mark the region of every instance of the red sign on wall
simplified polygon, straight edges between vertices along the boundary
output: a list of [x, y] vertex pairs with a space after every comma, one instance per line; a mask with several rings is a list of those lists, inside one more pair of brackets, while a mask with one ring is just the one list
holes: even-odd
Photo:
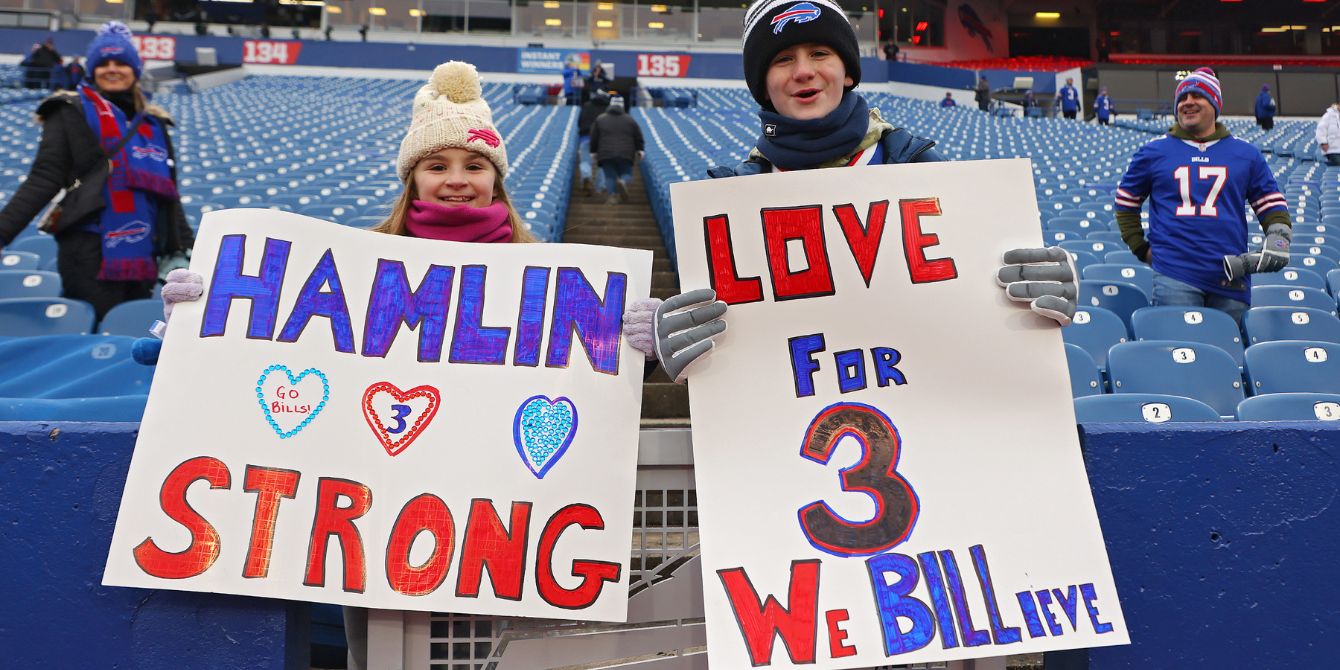
[[638, 76], [681, 78], [687, 76], [692, 56], [675, 54], [639, 54], [637, 58], [638, 68]]
[[291, 65], [298, 61], [302, 45], [300, 42], [257, 40], [245, 40], [244, 46], [243, 62], [251, 64], [270, 64]]
[[175, 54], [176, 38], [172, 36], [148, 35], [134, 35], [132, 39], [135, 47], [143, 60], [175, 60]]

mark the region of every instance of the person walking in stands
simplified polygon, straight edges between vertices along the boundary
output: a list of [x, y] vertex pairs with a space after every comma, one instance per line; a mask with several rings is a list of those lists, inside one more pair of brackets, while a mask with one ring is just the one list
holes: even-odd
[[598, 116], [592, 125], [589, 146], [604, 176], [605, 185], [610, 189], [608, 204], [615, 204], [628, 198], [627, 182], [631, 178], [633, 166], [644, 155], [644, 140], [640, 127], [624, 110], [624, 99], [620, 96], [613, 96], [610, 101], [606, 112]]
[[1058, 92], [1057, 97], [1059, 101], [1059, 106], [1065, 119], [1076, 119], [1080, 104], [1079, 94], [1073, 83], [1073, 78], [1067, 78], [1066, 83]]
[[1267, 131], [1273, 129], [1274, 123], [1274, 118], [1277, 108], [1276, 102], [1270, 92], [1270, 88], [1268, 84], [1263, 84], [1260, 92], [1255, 100], [1254, 113], [1258, 126]]
[[[857, 38], [841, 6], [833, 0], [808, 0], [818, 14], [806, 22], [785, 23], [775, 29], [777, 16], [792, 9], [797, 0], [756, 0], [745, 13], [743, 58], [746, 84], [759, 106], [760, 136], [746, 160], [734, 166], [717, 166], [708, 171], [713, 179], [784, 171], [943, 161], [933, 142], [890, 124], [854, 90], [861, 80], [861, 67]], [[726, 306], [710, 288], [677, 295], [664, 302], [654, 299], [636, 301], [625, 318], [628, 341], [651, 357], [658, 358], [671, 378], [683, 382], [690, 365], [714, 348], [712, 338], [724, 331]], [[1012, 299], [1031, 303], [1032, 310], [1067, 325], [1075, 310], [1076, 289], [1074, 270], [1064, 249], [1051, 248], [1008, 251], [997, 279]]]
[[945, 97], [940, 101], [939, 106], [943, 108], [952, 107], [958, 106], [956, 102], [952, 97], [952, 92], [946, 92]]
[[1099, 125], [1108, 125], [1113, 114], [1113, 105], [1105, 87], [1102, 87], [1094, 102], [1094, 108]]
[[[54, 235], [58, 246], [57, 265], [66, 298], [91, 302], [99, 319], [112, 307], [124, 301], [150, 297], [158, 275], [160, 260], [183, 254], [193, 246], [193, 235], [185, 220], [177, 191], [174, 152], [168, 133], [172, 120], [164, 109], [148, 103], [139, 85], [142, 63], [125, 24], [111, 22], [102, 26], [90, 44], [86, 58], [91, 79], [79, 84], [77, 91], [62, 91], [41, 101], [35, 111], [42, 124], [42, 137], [29, 174], [0, 213], [0, 248], [10, 243], [62, 188], [68, 191], [60, 209], [49, 216], [43, 227]], [[97, 189], [86, 194], [81, 188]]]
[[989, 111], [991, 100], [990, 84], [985, 76], [981, 76], [975, 90], [975, 99], [980, 111]]
[[590, 133], [596, 119], [608, 109], [611, 97], [604, 90], [591, 91], [590, 97], [582, 107], [578, 120], [579, 142], [579, 151], [578, 164], [582, 187], [587, 195], [604, 192], [604, 175], [595, 165], [590, 148]]
[[1332, 104], [1324, 113], [1317, 125], [1316, 132], [1316, 140], [1325, 158], [1327, 165], [1332, 166], [1340, 165], [1340, 104]]
[[[1258, 148], [1233, 136], [1218, 121], [1222, 99], [1219, 81], [1211, 69], [1202, 67], [1184, 78], [1176, 88], [1174, 103], [1177, 124], [1165, 135], [1144, 145], [1134, 153], [1116, 193], [1116, 215], [1123, 239], [1133, 253], [1154, 268], [1153, 305], [1204, 306], [1221, 310], [1240, 320], [1250, 303], [1250, 279], [1245, 273], [1278, 271], [1288, 265], [1291, 223], [1286, 201]], [[1266, 235], [1263, 251], [1249, 254], [1247, 232], [1245, 225], [1245, 204], [1249, 202]], [[1150, 208], [1148, 235], [1142, 230], [1140, 212], [1146, 199]]]

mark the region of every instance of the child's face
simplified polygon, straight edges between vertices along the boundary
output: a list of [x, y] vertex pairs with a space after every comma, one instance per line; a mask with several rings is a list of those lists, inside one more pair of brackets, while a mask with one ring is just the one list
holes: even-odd
[[774, 57], [769, 67], [766, 78], [768, 98], [777, 112], [786, 117], [801, 120], [822, 118], [838, 108], [845, 88], [854, 85], [853, 79], [846, 75], [844, 63], [833, 48], [817, 43], [803, 43], [780, 51]]
[[467, 206], [479, 208], [490, 206], [493, 202], [497, 177], [497, 170], [491, 161], [479, 154], [459, 148], [451, 148], [438, 151], [420, 160], [413, 169], [413, 178], [419, 199], [448, 207], [458, 207]]

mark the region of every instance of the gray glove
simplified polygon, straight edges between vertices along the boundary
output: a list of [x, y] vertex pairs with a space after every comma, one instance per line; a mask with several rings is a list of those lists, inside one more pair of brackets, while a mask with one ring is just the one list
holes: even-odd
[[1291, 227], [1281, 223], [1270, 224], [1267, 229], [1262, 251], [1224, 257], [1225, 276], [1231, 281], [1235, 282], [1242, 279], [1246, 274], [1275, 272], [1285, 268], [1290, 260]]
[[715, 290], [707, 289], [698, 289], [674, 296], [663, 302], [656, 310], [653, 325], [655, 353], [668, 375], [678, 383], [683, 383], [691, 366], [706, 357], [715, 346], [713, 338], [726, 330], [726, 323], [723, 317], [727, 308], [726, 303], [716, 300]]
[[1063, 326], [1069, 324], [1076, 310], [1078, 290], [1076, 280], [1077, 275], [1070, 255], [1059, 247], [1008, 250], [1003, 257], [1004, 266], [997, 273], [997, 283], [1005, 289], [1008, 297], [1013, 301], [1030, 302], [1030, 307], [1035, 313], [1053, 319]]

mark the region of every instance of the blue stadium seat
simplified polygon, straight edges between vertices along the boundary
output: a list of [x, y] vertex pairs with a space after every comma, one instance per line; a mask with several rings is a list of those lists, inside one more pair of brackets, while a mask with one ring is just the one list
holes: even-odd
[[1340, 343], [1340, 320], [1333, 313], [1302, 307], [1298, 308], [1282, 307], [1253, 307], [1246, 312], [1243, 318], [1243, 328], [1249, 346], [1259, 343], [1281, 340], [1314, 340]]
[[1082, 273], [1086, 267], [1103, 262], [1098, 256], [1086, 251], [1078, 251], [1066, 249], [1076, 267], [1076, 271]]
[[[1278, 286], [1259, 286], [1253, 285], [1251, 292], [1251, 306], [1256, 307], [1305, 307], [1334, 313], [1336, 309], [1336, 302], [1334, 298], [1323, 290], [1298, 286], [1294, 287]], [[1302, 270], [1298, 274], [1305, 274]]]
[[1139, 422], [1154, 423], [1177, 422], [1216, 422], [1222, 420], [1218, 412], [1212, 407], [1198, 400], [1181, 396], [1146, 393], [1125, 393], [1075, 398], [1074, 405], [1077, 423], [1104, 422]]
[[1095, 307], [1079, 307], [1069, 326], [1061, 330], [1065, 343], [1081, 347], [1090, 355], [1100, 370], [1106, 370], [1108, 351], [1113, 345], [1128, 341], [1130, 337], [1126, 324], [1115, 314], [1109, 310]]
[[1326, 274], [1327, 287], [1332, 296], [1340, 300], [1340, 268], [1329, 270]]
[[142, 418], [148, 395], [136, 395], [52, 399], [48, 398], [0, 398], [0, 421], [88, 421], [111, 422], [139, 422]]
[[1132, 328], [1136, 340], [1174, 340], [1196, 342], [1216, 346], [1230, 355], [1238, 367], [1242, 367], [1244, 347], [1240, 330], [1236, 320], [1225, 312], [1209, 308], [1174, 306], [1151, 306], [1136, 310], [1132, 315]]
[[55, 259], [57, 254], [57, 244], [53, 236], [43, 234], [17, 239], [4, 249], [12, 252], [22, 251], [37, 254], [43, 261], [49, 261]]
[[1231, 416], [1244, 396], [1243, 388], [1238, 366], [1229, 355], [1217, 347], [1199, 343], [1162, 340], [1149, 340], [1116, 345], [1109, 352], [1108, 369], [1114, 393], [1156, 393], [1194, 398], [1211, 406], [1222, 416]]
[[1246, 350], [1245, 359], [1246, 375], [1254, 394], [1302, 392], [1327, 393], [1340, 393], [1340, 343], [1298, 340], [1284, 340], [1256, 344]]
[[1146, 265], [1141, 261], [1128, 249], [1119, 248], [1119, 249], [1107, 252], [1103, 258], [1103, 262], [1111, 264], [1134, 265]]
[[0, 336], [24, 337], [37, 335], [86, 334], [91, 332], [94, 325], [95, 313], [91, 304], [82, 301], [59, 298], [10, 298], [0, 300]]
[[1148, 297], [1153, 295], [1153, 272], [1150, 267], [1142, 264], [1134, 265], [1102, 263], [1086, 267], [1082, 272], [1082, 279], [1104, 281], [1121, 281], [1136, 284]]
[[1273, 393], [1248, 398], [1238, 404], [1237, 419], [1244, 421], [1340, 421], [1340, 394], [1310, 393]]
[[60, 277], [57, 273], [32, 270], [0, 270], [0, 299], [13, 298], [51, 298], [60, 297], [62, 290], [62, 285]]
[[1074, 398], [1103, 393], [1103, 388], [1101, 374], [1093, 359], [1086, 351], [1075, 345], [1066, 343], [1065, 348], [1072, 392]]
[[1073, 241], [1065, 242], [1059, 245], [1063, 248], [1074, 251], [1085, 251], [1093, 254], [1097, 257], [1101, 258], [1111, 251], [1116, 251], [1122, 249], [1122, 245], [1100, 240], [1085, 239], [1081, 241]]
[[0, 270], [38, 270], [42, 258], [33, 252], [17, 251], [12, 251], [6, 248], [0, 255]]
[[1111, 311], [1125, 322], [1130, 335], [1130, 316], [1136, 309], [1150, 305], [1149, 296], [1134, 283], [1122, 281], [1080, 280], [1079, 285], [1079, 295], [1078, 304], [1082, 307], [1101, 307]]
[[1321, 275], [1314, 271], [1297, 268], [1288, 268], [1280, 272], [1253, 274], [1251, 279], [1253, 288], [1269, 286], [1291, 286], [1320, 289], [1326, 289], [1326, 282]]
[[152, 366], [139, 365], [131, 357], [131, 348], [135, 338], [116, 336], [86, 335], [52, 335], [21, 338], [0, 342], [0, 398], [73, 398], [147, 394], [154, 370]]
[[154, 322], [163, 319], [163, 303], [161, 299], [148, 298], [121, 303], [109, 310], [97, 327], [98, 332], [104, 335], [121, 335], [133, 337], [144, 337]]

